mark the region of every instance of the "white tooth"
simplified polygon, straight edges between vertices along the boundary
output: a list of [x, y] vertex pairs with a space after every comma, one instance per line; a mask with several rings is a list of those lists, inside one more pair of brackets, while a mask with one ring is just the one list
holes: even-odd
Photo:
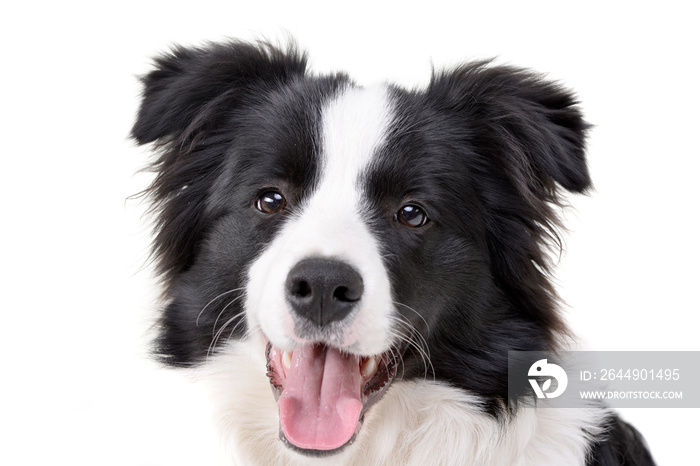
[[291, 367], [291, 363], [292, 357], [291, 353], [287, 351], [284, 351], [282, 355], [282, 362], [285, 368], [289, 369]]
[[370, 357], [362, 364], [361, 369], [361, 375], [364, 377], [369, 377], [373, 375], [377, 370], [377, 362], [374, 357]]

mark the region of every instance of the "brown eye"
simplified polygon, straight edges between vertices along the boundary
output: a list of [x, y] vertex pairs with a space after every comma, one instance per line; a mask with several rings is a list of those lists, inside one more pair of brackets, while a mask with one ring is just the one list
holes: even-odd
[[262, 194], [258, 199], [256, 205], [257, 209], [262, 212], [267, 214], [271, 214], [276, 213], [281, 211], [285, 208], [286, 204], [286, 200], [279, 192], [273, 191], [269, 191]]
[[424, 226], [429, 220], [428, 216], [421, 207], [414, 205], [406, 205], [399, 210], [395, 216], [395, 219], [404, 225], [409, 227], [416, 228]]

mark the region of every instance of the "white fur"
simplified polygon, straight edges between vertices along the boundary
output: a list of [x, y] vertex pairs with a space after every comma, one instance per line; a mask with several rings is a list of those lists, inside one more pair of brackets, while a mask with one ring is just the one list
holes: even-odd
[[389, 280], [381, 258], [380, 248], [365, 222], [361, 184], [363, 173], [376, 154], [391, 119], [391, 111], [386, 87], [368, 88], [346, 88], [324, 108], [322, 116], [322, 166], [319, 186], [303, 205], [296, 207], [299, 213], [285, 224], [272, 242], [250, 268], [246, 302], [246, 313], [252, 328], [261, 330], [276, 347], [290, 351], [305, 340], [295, 333], [294, 321], [284, 295], [284, 284], [291, 268], [305, 258], [318, 257], [339, 259], [353, 266], [363, 278], [364, 292], [358, 307], [327, 343], [355, 354], [370, 355], [385, 352], [391, 344], [391, 319], [393, 307]]
[[234, 464], [245, 465], [455, 465], [553, 465], [584, 465], [591, 438], [601, 433], [601, 426], [609, 413], [602, 409], [582, 409], [522, 408], [510, 419], [499, 421], [482, 411], [478, 397], [438, 382], [423, 380], [408, 382], [395, 382], [380, 401], [366, 413], [365, 421], [356, 441], [337, 456], [325, 459], [304, 457], [290, 450], [278, 439], [278, 419], [277, 408], [265, 373], [264, 342], [260, 340], [243, 340], [229, 344], [227, 349], [208, 363], [200, 374], [212, 391], [215, 410], [227, 453]]

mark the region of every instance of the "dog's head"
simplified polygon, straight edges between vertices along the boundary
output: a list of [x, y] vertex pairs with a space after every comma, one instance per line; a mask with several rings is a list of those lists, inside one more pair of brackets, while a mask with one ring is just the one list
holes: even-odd
[[267, 343], [268, 372], [278, 398], [283, 436], [295, 449], [332, 452], [352, 440], [367, 408], [383, 394], [394, 377], [432, 376], [491, 398], [505, 394], [506, 351], [546, 349], [562, 325], [555, 311], [555, 294], [547, 279], [546, 241], [556, 236], [553, 205], [558, 203], [560, 187], [579, 193], [590, 186], [583, 149], [586, 126], [570, 93], [527, 71], [478, 62], [435, 74], [426, 89], [411, 91], [388, 85], [362, 88], [342, 74], [317, 76], [307, 73], [305, 56], [292, 48], [282, 50], [268, 45], [233, 42], [201, 48], [179, 48], [157, 60], [155, 69], [143, 78], [145, 95], [132, 136], [141, 144], [155, 142], [160, 155], [153, 165], [156, 175], [150, 190], [157, 214], [154, 253], [165, 284], [167, 301], [156, 349], [166, 363], [177, 366], [195, 365], [247, 333], [262, 336]]

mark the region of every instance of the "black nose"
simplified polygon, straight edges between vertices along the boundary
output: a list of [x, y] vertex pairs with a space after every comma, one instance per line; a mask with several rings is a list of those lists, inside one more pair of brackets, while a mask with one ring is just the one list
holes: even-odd
[[322, 327], [332, 322], [341, 320], [349, 314], [357, 302], [361, 299], [363, 291], [363, 282], [361, 277], [355, 269], [346, 263], [336, 260], [318, 258], [304, 259], [296, 264], [289, 273], [286, 282], [286, 296], [288, 301], [296, 314]]

